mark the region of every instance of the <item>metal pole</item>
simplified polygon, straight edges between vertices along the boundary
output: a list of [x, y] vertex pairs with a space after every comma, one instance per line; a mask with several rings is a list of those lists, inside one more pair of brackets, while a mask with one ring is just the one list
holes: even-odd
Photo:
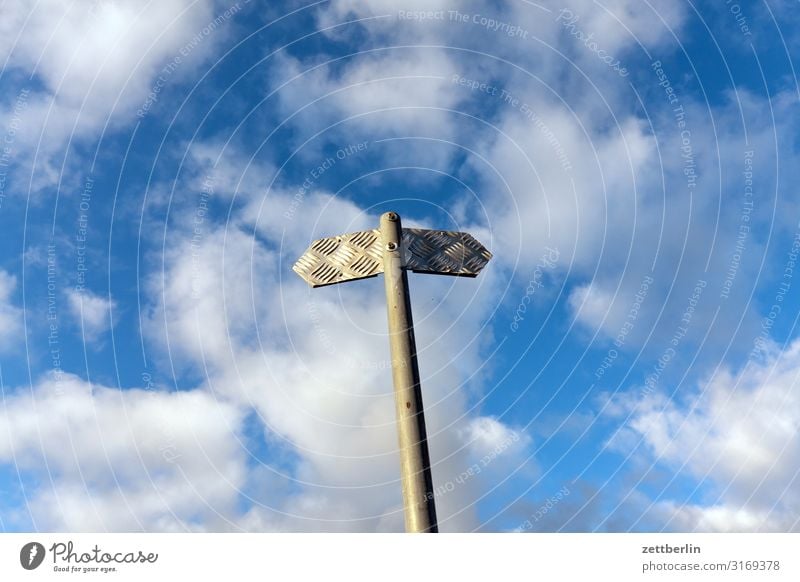
[[394, 390], [397, 418], [401, 468], [402, 490], [404, 503], [405, 527], [407, 532], [438, 532], [429, 455], [417, 358], [406, 271], [403, 267], [401, 219], [394, 211], [381, 215], [380, 228], [383, 245], [383, 260]]

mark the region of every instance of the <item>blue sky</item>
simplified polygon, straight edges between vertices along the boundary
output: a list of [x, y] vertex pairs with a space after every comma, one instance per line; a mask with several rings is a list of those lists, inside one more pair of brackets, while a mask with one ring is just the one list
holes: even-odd
[[5, 2], [0, 23], [0, 242], [0, 527], [5, 531], [402, 531], [403, 524], [382, 283], [375, 278], [311, 291], [290, 269], [312, 239], [375, 227], [381, 212], [397, 210], [407, 226], [470, 231], [495, 254], [477, 280], [410, 276], [441, 531], [796, 531], [800, 526], [800, 344], [797, 340], [800, 212], [796, 194], [798, 159], [798, 22], [791, 2], [472, 2], [336, 0], [311, 4], [205, 0]]

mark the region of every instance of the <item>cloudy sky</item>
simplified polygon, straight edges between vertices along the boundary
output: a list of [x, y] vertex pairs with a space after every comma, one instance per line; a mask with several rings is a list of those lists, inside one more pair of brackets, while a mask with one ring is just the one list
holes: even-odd
[[4, 0], [0, 8], [0, 525], [3, 531], [401, 531], [403, 518], [382, 280], [371, 279], [311, 290], [290, 267], [315, 238], [375, 227], [381, 213], [395, 209], [408, 226], [470, 231], [495, 255], [477, 280], [410, 275], [438, 514], [442, 531], [800, 531], [800, 204], [798, 200], [800, 93], [795, 64], [800, 48], [796, 1], [581, 0], [489, 2], [354, 0], [264, 2], [241, 0]]

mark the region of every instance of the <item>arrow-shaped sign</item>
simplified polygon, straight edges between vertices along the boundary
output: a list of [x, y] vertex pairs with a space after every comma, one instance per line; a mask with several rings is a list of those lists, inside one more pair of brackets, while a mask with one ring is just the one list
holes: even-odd
[[[293, 270], [314, 288], [354, 280], [373, 277], [383, 272], [382, 252], [383, 242], [379, 229], [373, 229], [315, 240], [294, 266]], [[402, 228], [403, 267], [414, 272], [457, 276], [476, 277], [493, 255], [484, 246], [468, 233], [438, 230]]]

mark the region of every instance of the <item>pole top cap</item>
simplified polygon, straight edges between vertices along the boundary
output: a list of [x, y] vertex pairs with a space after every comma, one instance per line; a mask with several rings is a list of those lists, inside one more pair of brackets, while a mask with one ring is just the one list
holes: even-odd
[[381, 217], [382, 220], [385, 220], [393, 222], [397, 221], [401, 218], [400, 217], [397, 213], [393, 211], [391, 211], [384, 213]]

